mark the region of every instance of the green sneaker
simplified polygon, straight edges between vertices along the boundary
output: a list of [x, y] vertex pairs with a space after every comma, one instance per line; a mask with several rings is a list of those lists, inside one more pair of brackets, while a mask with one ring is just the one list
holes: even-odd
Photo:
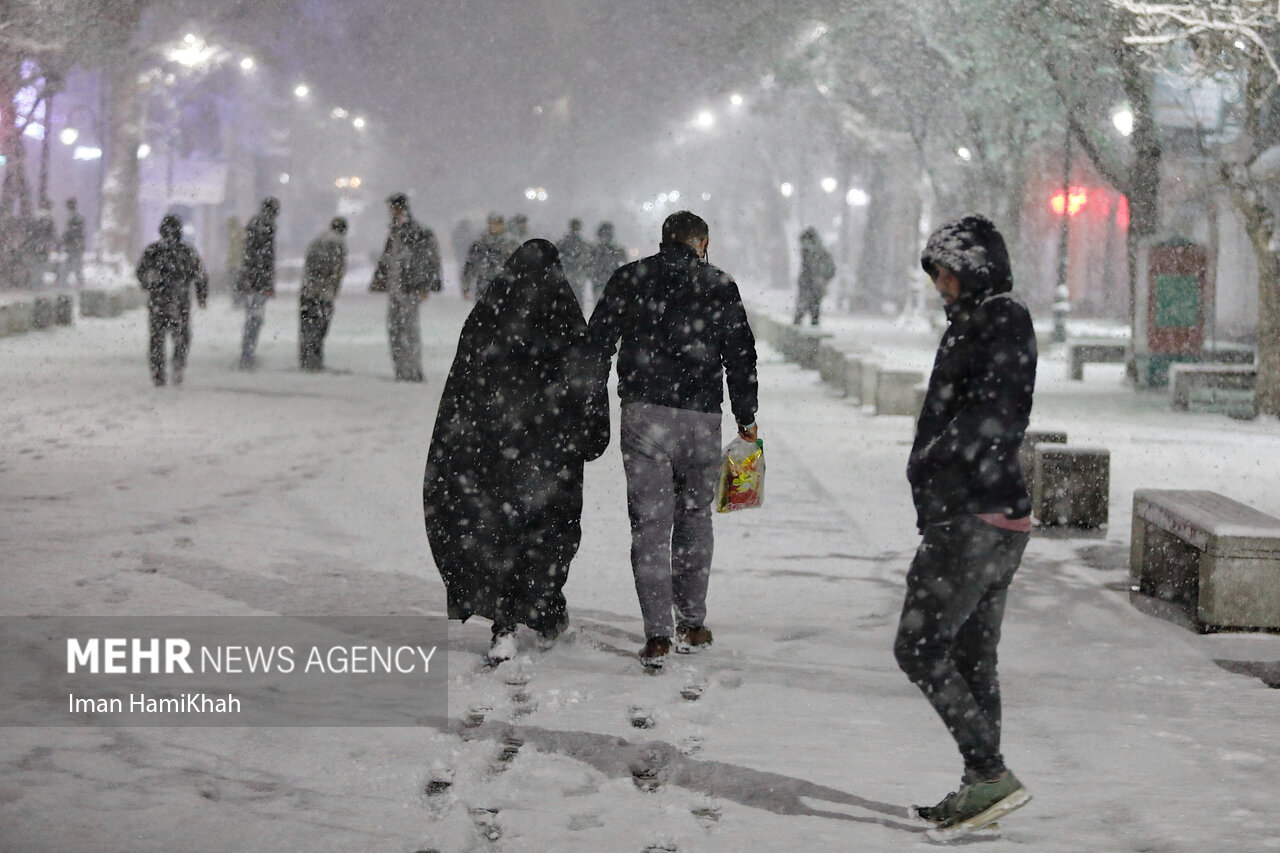
[[932, 840], [944, 842], [951, 841], [980, 829], [988, 827], [1004, 815], [1026, 804], [1031, 798], [1030, 793], [1012, 773], [1006, 770], [996, 780], [967, 782], [962, 785], [950, 807], [950, 813], [928, 835]]
[[914, 819], [918, 819], [936, 825], [945, 821], [952, 813], [959, 791], [954, 791], [949, 793], [935, 805], [931, 806], [911, 805], [908, 810], [909, 816]]

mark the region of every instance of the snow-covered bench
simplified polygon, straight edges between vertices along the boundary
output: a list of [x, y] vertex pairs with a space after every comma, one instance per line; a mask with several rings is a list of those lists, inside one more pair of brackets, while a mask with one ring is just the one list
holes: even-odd
[[1134, 492], [1130, 566], [1130, 575], [1139, 592], [1181, 605], [1186, 609], [1199, 631], [1221, 628], [1280, 628], [1280, 519], [1214, 492], [1203, 490], [1167, 490], [1141, 489]]
[[1214, 391], [1253, 391], [1256, 383], [1257, 369], [1255, 365], [1178, 363], [1170, 366], [1171, 407], [1177, 410], [1187, 410], [1194, 397], [1202, 396], [1206, 391], [1211, 398]]
[[1122, 341], [1092, 340], [1081, 340], [1069, 343], [1070, 376], [1072, 380], [1083, 380], [1085, 363], [1124, 363], [1126, 358], [1127, 344]]
[[920, 410], [917, 404], [918, 396], [916, 388], [924, 382], [924, 375], [917, 371], [895, 370], [879, 370], [876, 375], [874, 395], [875, 411], [877, 415], [896, 415], [917, 416]]
[[1083, 528], [1098, 528], [1107, 524], [1109, 515], [1110, 454], [1106, 449], [1044, 442], [1035, 445], [1032, 501], [1034, 516], [1045, 526], [1063, 526]]

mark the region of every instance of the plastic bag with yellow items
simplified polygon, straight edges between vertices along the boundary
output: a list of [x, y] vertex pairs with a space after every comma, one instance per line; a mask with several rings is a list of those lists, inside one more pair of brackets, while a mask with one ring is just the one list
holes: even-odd
[[751, 443], [736, 436], [725, 448], [721, 468], [716, 487], [714, 504], [716, 511], [722, 513], [762, 506], [765, 467], [762, 438]]

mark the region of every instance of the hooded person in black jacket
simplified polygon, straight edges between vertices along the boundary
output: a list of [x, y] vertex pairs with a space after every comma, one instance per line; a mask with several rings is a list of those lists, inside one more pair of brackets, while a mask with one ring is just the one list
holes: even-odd
[[755, 342], [736, 283], [728, 274], [706, 262], [709, 233], [706, 221], [688, 211], [679, 211], [665, 219], [659, 253], [619, 268], [608, 281], [588, 323], [591, 338], [610, 355], [618, 351], [618, 392], [621, 402], [621, 440], [632, 535], [631, 561], [647, 639], [639, 657], [646, 666], [661, 667], [674, 639], [678, 652], [693, 652], [712, 644], [711, 632], [704, 624], [713, 546], [711, 506], [720, 464], [720, 421], [726, 376], [731, 407], [741, 438], [756, 441], [757, 380]]
[[939, 346], [906, 471], [923, 537], [911, 566], [895, 646], [896, 661], [931, 702], [957, 743], [966, 765], [961, 787], [935, 806], [915, 807], [917, 815], [940, 826], [938, 834], [945, 839], [987, 824], [1031, 799], [1029, 793], [1005, 766], [1000, 752], [1001, 708], [996, 666], [997, 648], [1007, 591], [1030, 535], [1030, 504], [1017, 453], [1031, 413], [1037, 357], [1036, 342], [1028, 309], [1010, 292], [1014, 281], [1004, 240], [989, 219], [973, 215], [942, 225], [929, 239], [920, 262], [945, 302], [949, 324]]
[[154, 385], [166, 385], [166, 337], [171, 334], [174, 340], [171, 377], [173, 384], [181, 384], [191, 341], [191, 289], [195, 289], [198, 306], [203, 309], [207, 305], [208, 279], [199, 255], [194, 248], [182, 240], [183, 223], [177, 215], [169, 214], [163, 217], [159, 227], [161, 239], [148, 245], [145, 249], [136, 270], [140, 285], [148, 294], [149, 340], [149, 364]]
[[603, 380], [608, 368], [599, 350], [586, 342], [584, 318], [551, 242], [534, 239], [519, 248], [481, 296], [464, 325], [438, 409], [424, 480], [424, 516], [431, 551], [446, 586], [449, 617], [464, 620], [476, 614], [493, 619], [493, 642], [488, 657], [493, 664], [514, 656], [516, 625], [526, 624], [550, 642], [568, 625], [563, 589], [570, 563], [580, 544], [584, 462], [602, 455], [609, 442], [607, 390]]

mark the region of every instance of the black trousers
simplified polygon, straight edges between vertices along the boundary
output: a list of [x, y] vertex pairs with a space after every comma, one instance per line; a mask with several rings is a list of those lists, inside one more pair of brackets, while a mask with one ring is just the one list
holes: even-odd
[[991, 779], [1005, 769], [1000, 749], [1001, 706], [997, 667], [997, 651], [1008, 588], [1020, 562], [1030, 534], [993, 527], [973, 516], [960, 516], [951, 521], [927, 526], [907, 577], [907, 590], [894, 648], [898, 665], [925, 694], [957, 743], [968, 774]]
[[186, 363], [191, 341], [190, 307], [181, 305], [149, 304], [149, 360], [151, 376], [155, 385], [163, 385], [166, 381], [166, 339], [170, 334], [173, 338], [172, 374], [175, 382], [181, 382]]
[[334, 311], [334, 302], [312, 297], [300, 297], [300, 332], [299, 337], [300, 365], [303, 370], [323, 370], [323, 346]]

